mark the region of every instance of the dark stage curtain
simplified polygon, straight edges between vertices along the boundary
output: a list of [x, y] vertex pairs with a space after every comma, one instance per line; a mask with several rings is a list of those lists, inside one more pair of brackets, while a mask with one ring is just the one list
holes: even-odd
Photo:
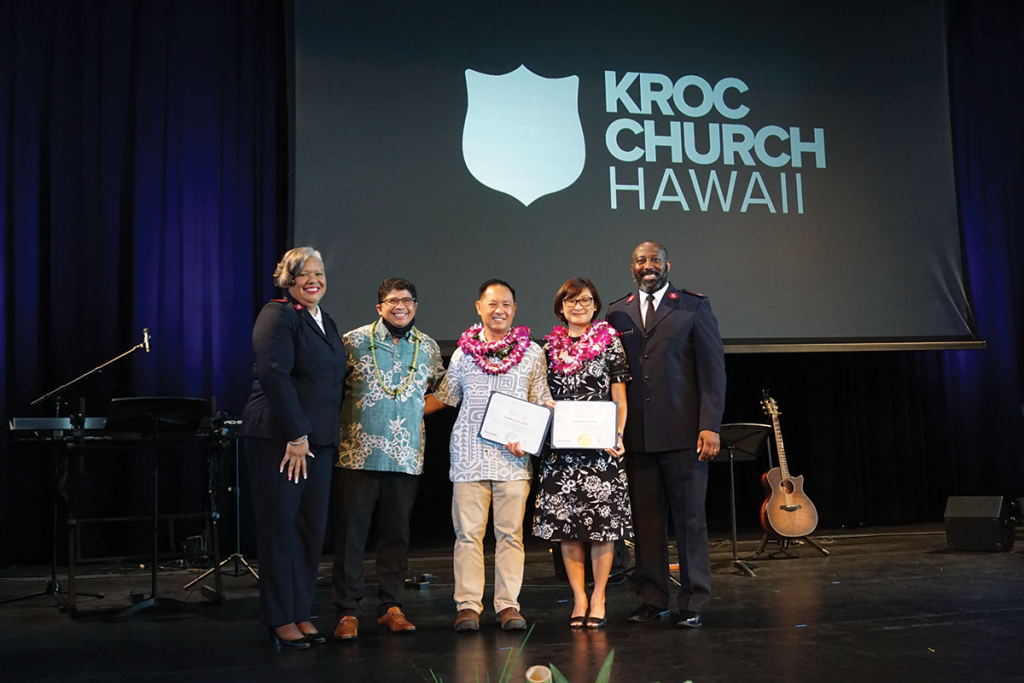
[[[1024, 496], [1024, 278], [1021, 268], [1024, 246], [1020, 236], [1024, 214], [1024, 136], [1019, 119], [1024, 108], [1024, 4], [1015, 1], [961, 2], [949, 4], [950, 63], [956, 154], [965, 253], [978, 328], [988, 347], [983, 351], [846, 353], [728, 357], [729, 387], [728, 421], [765, 421], [757, 405], [762, 386], [770, 389], [783, 411], [781, 421], [791, 473], [806, 475], [805, 490], [820, 512], [821, 528], [940, 521], [948, 495]], [[728, 520], [727, 468], [716, 477], [708, 498], [720, 526]], [[758, 497], [757, 467], [745, 466], [748, 475], [740, 500]], [[740, 511], [741, 522], [757, 525], [757, 505], [748, 505]]]
[[[282, 248], [286, 215], [287, 130], [283, 8], [277, 0], [106, 0], [22, 0], [0, 5], [0, 228], [3, 270], [0, 310], [3, 387], [0, 409], [4, 417], [54, 415], [53, 404], [31, 408], [30, 401], [141, 342], [144, 326], [154, 333], [152, 354], [138, 352], [63, 394], [72, 409], [83, 396], [90, 415], [105, 416], [110, 397], [163, 395], [218, 398], [218, 408], [239, 415], [250, 385], [252, 322], [260, 304], [274, 294], [269, 275]], [[7, 450], [0, 466], [0, 495], [4, 495], [0, 561], [46, 558], [49, 545], [48, 496], [52, 473], [46, 451], [16, 446], [4, 436]], [[168, 481], [167, 501], [206, 488], [201, 464], [183, 469], [185, 482]], [[138, 472], [127, 487], [145, 501], [148, 464], [131, 459], [127, 465]], [[97, 456], [86, 469], [101, 475], [107, 465]]]
[[945, 372], [951, 395], [952, 417], [956, 423], [954, 464], [958, 494], [985, 494], [1024, 495], [1024, 270], [1024, 240], [1020, 239], [1024, 222], [1024, 137], [1019, 116], [1024, 107], [1024, 3], [1010, 2], [960, 2], [955, 5], [952, 40], [953, 72], [958, 168], [966, 254], [981, 336], [989, 343], [985, 353], [947, 353], [937, 364]]
[[[153, 354], [138, 353], [64, 395], [69, 403], [86, 396], [90, 414], [103, 415], [112, 396], [176, 395], [218, 398], [218, 407], [239, 414], [247, 394], [251, 361], [250, 330], [259, 305], [273, 295], [269, 275], [286, 242], [287, 129], [283, 0], [144, 1], [25, 0], [0, 4], [0, 205], [2, 385], [0, 412], [6, 417], [52, 414], [52, 407], [31, 409], [29, 401], [140, 342], [143, 326], [155, 333]], [[940, 520], [947, 495], [960, 494], [1024, 495], [1024, 359], [1020, 228], [1024, 195], [1024, 145], [1019, 122], [1024, 96], [1024, 19], [1019, 1], [950, 3], [950, 59], [965, 250], [980, 333], [990, 346], [985, 351], [730, 355], [727, 421], [765, 421], [758, 402], [765, 386], [779, 402], [792, 471], [806, 476], [807, 492], [821, 513], [821, 528]], [[5, 439], [0, 471], [0, 562], [46, 560], [49, 546], [49, 459]], [[761, 463], [737, 467], [741, 525], [756, 527]], [[414, 517], [414, 534], [450, 528], [443, 496], [423, 494]], [[711, 526], [728, 529], [728, 467], [714, 464], [709, 495]], [[447, 491], [446, 438], [431, 438], [423, 491]], [[202, 494], [206, 479], [195, 464], [170, 482], [165, 501]], [[125, 484], [145, 511], [147, 466], [139, 459]], [[102, 480], [103, 468], [93, 461], [85, 473]], [[427, 429], [435, 429], [447, 416], [430, 417]]]

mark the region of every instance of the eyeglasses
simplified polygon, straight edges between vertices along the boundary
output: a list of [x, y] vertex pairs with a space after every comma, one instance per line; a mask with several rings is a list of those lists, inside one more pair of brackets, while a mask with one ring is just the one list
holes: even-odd
[[578, 305], [584, 308], [590, 307], [594, 302], [594, 297], [580, 297], [575, 299], [567, 299], [563, 300], [563, 304], [568, 306], [570, 309], [574, 308]]
[[417, 301], [413, 298], [405, 297], [407, 298], [392, 298], [386, 299], [381, 302], [391, 308], [397, 307], [400, 303], [401, 304], [406, 307], [410, 307]]

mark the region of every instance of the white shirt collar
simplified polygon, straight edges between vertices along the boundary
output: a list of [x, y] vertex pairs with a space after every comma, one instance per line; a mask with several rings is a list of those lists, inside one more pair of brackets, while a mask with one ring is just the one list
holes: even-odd
[[[657, 310], [663, 297], [667, 291], [669, 283], [667, 283], [660, 289], [653, 293], [654, 297], [653, 303], [656, 311]], [[641, 311], [646, 310], [648, 293], [638, 289], [638, 293], [640, 298], [640, 305]]]
[[[325, 325], [324, 327], [322, 309], [320, 306], [317, 306], [316, 312], [314, 315], [311, 311], [310, 314], [323, 332], [326, 334]], [[309, 311], [308, 307], [306, 311]]]

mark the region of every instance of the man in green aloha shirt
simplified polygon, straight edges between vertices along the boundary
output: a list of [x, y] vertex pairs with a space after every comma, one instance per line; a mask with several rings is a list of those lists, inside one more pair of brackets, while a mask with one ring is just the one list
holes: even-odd
[[[341, 442], [335, 464], [332, 491], [335, 507], [334, 557], [332, 598], [341, 616], [334, 636], [346, 640], [358, 638], [358, 605], [364, 594], [364, 555], [371, 523], [376, 513], [376, 570], [379, 602], [377, 608], [378, 622], [394, 633], [410, 633], [416, 629], [402, 614], [400, 597], [408, 565], [409, 521], [423, 467], [424, 441], [423, 419], [427, 393], [437, 386], [445, 373], [437, 343], [414, 326], [417, 303], [415, 286], [406, 279], [394, 278], [383, 281], [378, 290], [378, 320], [342, 335], [349, 366], [341, 415]], [[433, 401], [426, 413], [441, 406]]]

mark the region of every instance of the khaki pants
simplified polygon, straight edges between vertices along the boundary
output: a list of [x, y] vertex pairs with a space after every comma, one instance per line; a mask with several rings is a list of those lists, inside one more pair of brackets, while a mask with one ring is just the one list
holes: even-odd
[[494, 608], [496, 613], [508, 607], [519, 609], [518, 596], [522, 586], [525, 557], [523, 542], [523, 520], [530, 487], [530, 480], [514, 481], [483, 481], [454, 484], [452, 515], [456, 539], [454, 550], [455, 599], [458, 610], [469, 609], [482, 613], [485, 576], [483, 541], [487, 526], [489, 511], [493, 503], [496, 545], [495, 550], [495, 567]]

